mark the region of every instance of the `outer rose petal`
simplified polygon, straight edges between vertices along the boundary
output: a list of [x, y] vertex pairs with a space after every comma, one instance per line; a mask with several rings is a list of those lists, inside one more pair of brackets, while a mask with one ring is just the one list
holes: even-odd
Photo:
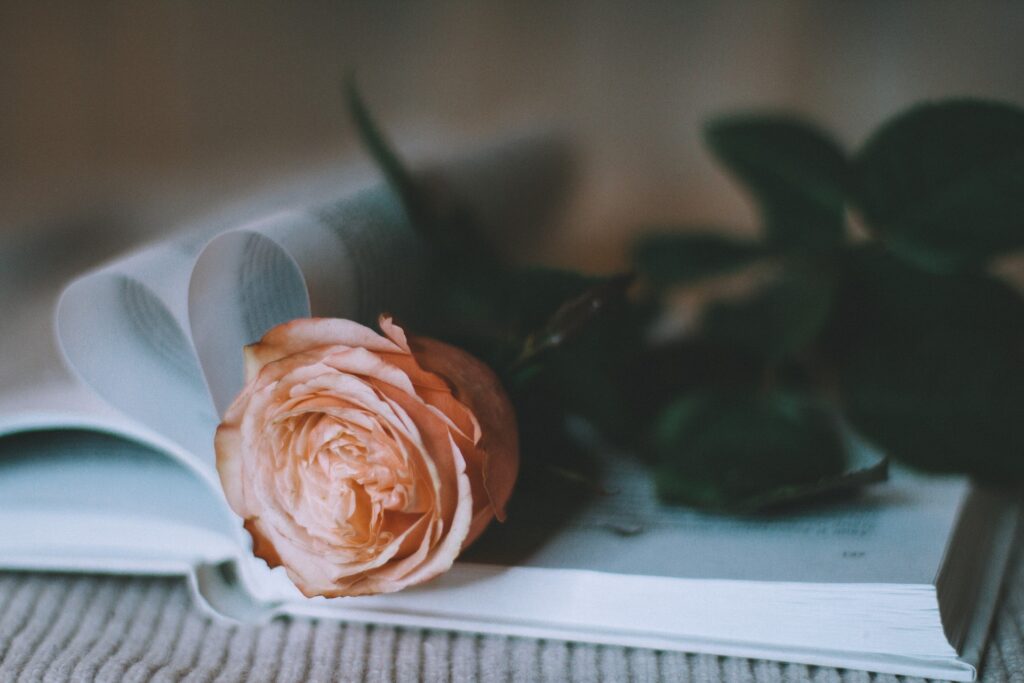
[[495, 515], [500, 522], [505, 520], [505, 508], [513, 490], [519, 467], [518, 432], [514, 410], [498, 378], [488, 366], [460, 349], [429, 338], [414, 337], [409, 340], [412, 353], [423, 368], [449, 380], [453, 386], [455, 397], [468, 408], [480, 423], [482, 435], [478, 445], [485, 453], [484, 482]]
[[323, 319], [298, 320], [274, 328], [259, 342], [245, 348], [247, 386], [228, 409], [216, 435], [217, 465], [227, 499], [253, 538], [253, 552], [273, 566], [282, 565], [296, 586], [307, 596], [335, 597], [390, 592], [427, 580], [449, 569], [461, 550], [474, 540], [495, 516], [501, 518], [519, 467], [514, 413], [496, 377], [485, 365], [462, 351], [431, 339], [411, 338], [389, 318], [380, 319], [384, 335], [350, 321]]
[[264, 534], [260, 528], [258, 519], [249, 519], [244, 521], [244, 527], [249, 533], [253, 540], [253, 553], [258, 557], [265, 560], [271, 568], [281, 566], [282, 562], [280, 557], [274, 546]]
[[404, 351], [408, 353], [410, 350], [408, 343], [407, 336], [402, 328], [394, 322], [392, 316], [384, 314], [379, 317], [378, 323], [385, 336], [397, 345]]
[[215, 450], [217, 458], [217, 468], [226, 498], [232, 508], [244, 516], [245, 512], [242, 470], [241, 448], [242, 436], [236, 423], [222, 423], [218, 428], [215, 435]]
[[381, 352], [400, 352], [400, 348], [393, 342], [367, 327], [349, 320], [322, 318], [296, 319], [271, 329], [259, 342], [245, 347], [245, 376], [248, 383], [264, 365], [290, 355], [323, 346], [345, 346]]

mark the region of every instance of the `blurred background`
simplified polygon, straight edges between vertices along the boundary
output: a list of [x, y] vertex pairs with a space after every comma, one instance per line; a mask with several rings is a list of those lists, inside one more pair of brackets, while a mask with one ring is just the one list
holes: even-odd
[[563, 231], [545, 241], [541, 254], [546, 260], [595, 268], [616, 266], [631, 234], [645, 225], [714, 224], [749, 231], [755, 219], [747, 202], [701, 148], [699, 123], [716, 113], [755, 108], [795, 110], [833, 130], [853, 147], [883, 118], [922, 98], [968, 93], [1024, 102], [1024, 2], [606, 2], [245, 2], [155, 1], [151, 2], [0, 0], [0, 252], [9, 276], [31, 251], [65, 245], [83, 259], [102, 257], [167, 230], [214, 206], [310, 168], [340, 163], [366, 164], [345, 114], [337, 86], [347, 66], [356, 68], [365, 96], [401, 146], [425, 150], [464, 146], [534, 123], [562, 128], [578, 141], [582, 160], [580, 182]]
[[[1024, 103], [1024, 1], [1002, 1], [652, 0], [466, 0], [341, 2], [237, 0], [0, 0], [0, 391], [62, 377], [52, 329], [53, 304], [62, 284], [91, 265], [182, 228], [223, 207], [294, 185], [295, 178], [350, 166], [356, 179], [375, 172], [349, 119], [340, 88], [345, 73], [354, 69], [367, 103], [407, 157], [426, 159], [484, 145], [529, 128], [554, 129], [571, 138], [579, 155], [577, 182], [559, 230], [545, 236], [530, 255], [549, 263], [605, 271], [624, 266], [631, 240], [642, 230], [675, 226], [751, 233], [758, 222], [751, 203], [704, 148], [700, 125], [714, 115], [757, 109], [795, 112], [831, 131], [852, 151], [883, 121], [919, 100], [969, 95]], [[1024, 290], [1024, 257], [1015, 271]]]

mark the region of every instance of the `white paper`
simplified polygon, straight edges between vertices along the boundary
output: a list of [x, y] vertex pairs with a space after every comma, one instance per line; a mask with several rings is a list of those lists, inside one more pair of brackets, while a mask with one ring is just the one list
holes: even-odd
[[[933, 584], [940, 567], [947, 542], [957, 521], [960, 505], [970, 488], [965, 478], [919, 475], [893, 466], [889, 481], [870, 487], [851, 500], [801, 507], [791, 511], [745, 517], [716, 515], [659, 502], [651, 473], [625, 454], [604, 461], [606, 495], [598, 496], [568, 518], [530, 520], [515, 527], [522, 539], [501, 536], [500, 542], [470, 554], [476, 561], [553, 568], [584, 568], [596, 571], [684, 578], [826, 583], [850, 583]], [[529, 547], [531, 533], [545, 538], [540, 548], [524, 556], [516, 555], [516, 548]], [[560, 530], [551, 536], [551, 523]]]

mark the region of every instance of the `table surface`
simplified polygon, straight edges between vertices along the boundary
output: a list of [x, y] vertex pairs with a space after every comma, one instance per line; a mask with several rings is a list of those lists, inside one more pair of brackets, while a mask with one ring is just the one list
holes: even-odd
[[[395, 628], [302, 619], [278, 620], [260, 627], [228, 625], [207, 618], [194, 607], [182, 579], [0, 573], [0, 681], [218, 681], [274, 681], [303, 682], [340, 681], [492, 681], [496, 682], [571, 681], [798, 681], [831, 682], [920, 680], [852, 671], [752, 660], [515, 638]], [[982, 681], [1024, 681], [1024, 545], [1018, 540], [982, 669]]]

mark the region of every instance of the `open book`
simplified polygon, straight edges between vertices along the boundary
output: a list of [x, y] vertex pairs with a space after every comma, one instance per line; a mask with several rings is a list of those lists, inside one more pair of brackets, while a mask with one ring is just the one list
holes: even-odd
[[[0, 397], [0, 568], [186, 575], [200, 605], [216, 614], [243, 621], [290, 614], [744, 656], [971, 681], [991, 619], [1018, 516], [1016, 504], [955, 478], [922, 476], [896, 469], [888, 482], [852, 499], [753, 518], [718, 517], [660, 505], [644, 468], [623, 457], [607, 459], [608, 494], [561, 511], [540, 506], [491, 529], [450, 572], [423, 586], [386, 596], [304, 599], [280, 568], [272, 570], [250, 554], [250, 539], [223, 499], [214, 463], [212, 437], [222, 411], [242, 385], [242, 348], [277, 323], [311, 314], [371, 320], [382, 310], [401, 311], [423, 272], [417, 239], [395, 196], [384, 186], [372, 185], [351, 192], [251, 205], [247, 216], [211, 221], [82, 275], [63, 292], [55, 318], [60, 345], [77, 379], [39, 385]], [[440, 176], [494, 228], [539, 224], [567, 185], [563, 150], [543, 143], [523, 142], [443, 165]], [[876, 458], [870, 447], [851, 439], [849, 448], [860, 457]]]

